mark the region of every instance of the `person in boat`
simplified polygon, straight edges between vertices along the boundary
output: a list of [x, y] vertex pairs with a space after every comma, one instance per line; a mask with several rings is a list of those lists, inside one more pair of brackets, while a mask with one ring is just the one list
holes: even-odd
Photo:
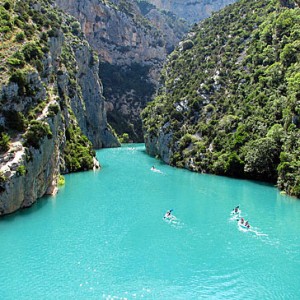
[[241, 224], [244, 224], [244, 218], [241, 218], [240, 221]]
[[171, 214], [172, 210], [168, 210], [165, 214], [164, 218], [171, 218]]
[[234, 208], [234, 213], [238, 213], [239, 211], [239, 206], [238, 206]]
[[250, 225], [248, 221], [246, 221], [244, 225], [245, 226], [248, 228], [250, 228]]

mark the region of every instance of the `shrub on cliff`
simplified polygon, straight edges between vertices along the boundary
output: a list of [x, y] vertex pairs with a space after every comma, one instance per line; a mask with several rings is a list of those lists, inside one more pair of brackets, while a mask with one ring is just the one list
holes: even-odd
[[11, 6], [11, 3], [7, 1], [6, 1], [3, 6], [6, 10], [10, 10]]
[[185, 51], [191, 49], [194, 45], [193, 41], [191, 40], [186, 40], [182, 42], [182, 50]]
[[17, 173], [18, 176], [24, 176], [25, 175], [27, 171], [26, 172], [26, 167], [24, 165], [20, 165], [17, 169], [16, 173]]
[[17, 33], [15, 38], [17, 42], [23, 42], [25, 40], [25, 36], [24, 32], [19, 32], [21, 33]]
[[41, 59], [43, 56], [43, 52], [40, 46], [35, 42], [29, 42], [23, 47], [22, 51], [27, 62], [31, 61], [33, 59]]
[[14, 71], [10, 77], [9, 81], [12, 82], [17, 83], [20, 88], [24, 87], [26, 84], [26, 73], [24, 71], [20, 70], [15, 70], [17, 71]]
[[0, 152], [6, 152], [9, 148], [10, 138], [7, 133], [2, 132], [0, 135]]
[[91, 143], [85, 135], [83, 135], [79, 127], [75, 125], [70, 125], [66, 131], [66, 146], [64, 150], [64, 157], [67, 168], [69, 172], [74, 172], [79, 171], [88, 170], [93, 168], [93, 157], [95, 156], [95, 152], [92, 147]]
[[65, 185], [65, 180], [64, 176], [60, 174], [58, 180], [58, 186], [62, 186]]
[[3, 114], [5, 118], [5, 126], [10, 129], [16, 130], [20, 132], [24, 131], [27, 127], [27, 121], [23, 113], [14, 110], [10, 110], [8, 111], [3, 111]]
[[27, 131], [24, 136], [25, 140], [24, 145], [26, 147], [33, 147], [37, 149], [40, 147], [40, 141], [47, 136], [48, 140], [52, 138], [52, 133], [50, 128], [48, 124], [41, 121], [31, 121], [31, 122]]
[[11, 29], [12, 29], [13, 25], [12, 23], [12, 19], [9, 12], [9, 9], [6, 9], [2, 6], [0, 6], [0, 28], [7, 27]]
[[51, 104], [50, 106], [49, 104], [48, 111], [48, 116], [52, 117], [58, 114], [59, 110], [59, 106], [56, 104]]
[[77, 34], [78, 36], [80, 32], [81, 34], [81, 26], [79, 22], [78, 21], [74, 21], [70, 24], [72, 31], [72, 33], [77, 36]]
[[7, 62], [10, 66], [19, 67], [25, 66], [24, 65], [24, 61], [21, 60], [17, 58], [13, 57], [12, 57], [8, 59]]
[[5, 35], [8, 34], [11, 30], [12, 29], [8, 26], [1, 26], [0, 29], [0, 33], [4, 34], [4, 35], [7, 39], [9, 36]]
[[252, 178], [266, 180], [270, 180], [274, 181], [277, 177], [277, 173], [276, 169], [279, 162], [279, 155], [280, 149], [278, 149], [276, 142], [270, 138], [262, 138], [260, 139], [254, 140], [246, 144], [245, 149], [246, 154], [245, 157], [245, 167], [244, 169], [246, 173], [252, 174]]

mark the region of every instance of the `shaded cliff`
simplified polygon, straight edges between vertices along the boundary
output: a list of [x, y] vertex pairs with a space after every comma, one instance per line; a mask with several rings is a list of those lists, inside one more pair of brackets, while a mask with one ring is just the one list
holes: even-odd
[[101, 82], [98, 76], [98, 59], [81, 32], [77, 27], [78, 22], [73, 18], [57, 11], [51, 1], [20, 1], [10, 0], [0, 5], [1, 24], [0, 31], [1, 46], [0, 55], [1, 82], [0, 99], [0, 215], [13, 212], [20, 208], [29, 206], [45, 194], [55, 193], [59, 173], [92, 169], [95, 164], [95, 153], [93, 148], [119, 146], [118, 142], [107, 124], [105, 108]]
[[162, 74], [164, 84], [154, 101], [142, 113], [146, 146], [148, 154], [161, 157], [166, 163], [199, 172], [206, 172], [229, 176], [267, 181], [275, 184], [290, 195], [300, 197], [300, 170], [299, 166], [300, 152], [300, 97], [299, 64], [300, 37], [299, 32], [300, 10], [291, 0], [269, 1], [240, 1], [231, 5], [199, 24], [169, 57]]
[[118, 134], [127, 132], [132, 140], [139, 141], [143, 140], [141, 127], [140, 112], [151, 98], [158, 84], [159, 71], [168, 54], [181, 39], [188, 29], [185, 23], [177, 19], [170, 13], [160, 11], [146, 1], [107, 1], [89, 0], [85, 1], [75, 0], [55, 0], [58, 6], [75, 17], [80, 23], [83, 31], [90, 44], [97, 53], [100, 59], [99, 74], [103, 82], [109, 123], [115, 128]]

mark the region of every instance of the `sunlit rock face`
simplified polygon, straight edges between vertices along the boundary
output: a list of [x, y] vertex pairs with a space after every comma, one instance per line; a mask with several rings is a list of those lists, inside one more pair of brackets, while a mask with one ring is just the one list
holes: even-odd
[[191, 1], [183, 0], [149, 0], [149, 2], [153, 4], [159, 8], [167, 10], [186, 20], [190, 23], [196, 23], [205, 18], [209, 17], [213, 11], [217, 11], [230, 4], [236, 2], [235, 0], [189, 0]]

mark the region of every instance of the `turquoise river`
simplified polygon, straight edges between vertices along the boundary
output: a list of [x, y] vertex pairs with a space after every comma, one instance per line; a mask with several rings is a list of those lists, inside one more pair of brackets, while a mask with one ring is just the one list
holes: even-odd
[[[300, 201], [280, 194], [276, 188], [262, 183], [194, 173], [170, 167], [147, 155], [143, 144], [131, 144], [115, 149], [98, 150], [97, 155], [102, 165], [102, 170], [77, 173], [66, 176], [66, 184], [55, 197], [45, 197], [30, 208], [0, 219], [0, 299], [170, 299], [300, 299]], [[240, 205], [242, 216], [252, 224], [249, 230], [241, 229], [231, 212], [236, 205]], [[168, 209], [173, 209], [173, 219], [162, 218]], [[153, 164], [160, 172], [150, 171]]]

